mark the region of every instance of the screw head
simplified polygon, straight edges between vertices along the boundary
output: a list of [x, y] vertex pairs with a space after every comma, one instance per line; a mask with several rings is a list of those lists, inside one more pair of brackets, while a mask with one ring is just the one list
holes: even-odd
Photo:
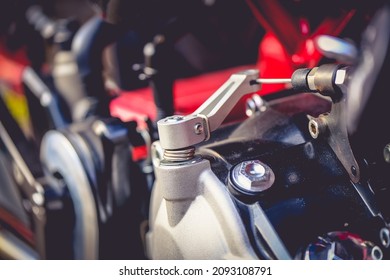
[[313, 118], [309, 120], [308, 126], [309, 132], [313, 139], [317, 139], [320, 136], [324, 136], [327, 132], [327, 120], [325, 115], [322, 115], [317, 118]]
[[203, 127], [201, 123], [196, 123], [194, 127], [194, 131], [196, 135], [199, 135], [203, 133], [204, 131]]
[[385, 248], [389, 248], [390, 246], [390, 232], [389, 228], [385, 227], [380, 230], [380, 239], [382, 244]]
[[185, 118], [182, 116], [174, 115], [176, 116], [171, 116], [164, 119], [164, 122], [171, 123], [175, 123], [183, 120]]
[[263, 163], [258, 160], [253, 160], [249, 161], [245, 161], [235, 166], [232, 172], [232, 180], [237, 189], [246, 193], [257, 193], [265, 191], [273, 185], [275, 178], [275, 176], [271, 168], [267, 165]]

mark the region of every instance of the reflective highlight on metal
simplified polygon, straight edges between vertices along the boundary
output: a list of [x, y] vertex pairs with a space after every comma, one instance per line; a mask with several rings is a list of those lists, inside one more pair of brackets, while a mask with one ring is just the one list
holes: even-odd
[[275, 180], [275, 176], [271, 168], [267, 165], [257, 160], [243, 162], [235, 166], [232, 172], [232, 180], [235, 186], [240, 190], [245, 192], [256, 193], [265, 191], [271, 187]]

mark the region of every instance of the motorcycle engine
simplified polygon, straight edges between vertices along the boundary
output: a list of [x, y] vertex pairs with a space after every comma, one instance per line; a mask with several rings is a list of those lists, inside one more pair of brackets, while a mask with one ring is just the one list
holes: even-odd
[[[160, 141], [153, 144], [156, 181], [152, 194], [147, 241], [148, 256], [153, 259], [237, 259], [376, 259], [389, 258], [390, 236], [388, 223], [389, 219], [388, 165], [390, 154], [388, 130], [375, 128], [372, 124], [378, 121], [378, 114], [384, 114], [385, 99], [384, 84], [389, 65], [389, 45], [390, 9], [388, 5], [375, 16], [364, 35], [360, 54], [356, 59], [351, 72], [335, 72], [346, 76], [335, 78], [338, 89], [334, 95], [328, 94], [328, 89], [321, 88], [331, 99], [318, 94], [289, 90], [273, 97], [264, 99], [256, 112], [243, 122], [226, 125], [214, 131], [210, 139], [192, 148], [176, 149], [172, 143], [193, 140], [184, 132], [165, 138], [160, 128]], [[188, 117], [175, 116], [164, 120], [161, 126], [186, 122]], [[204, 125], [195, 121], [191, 125], [197, 135], [203, 133]], [[252, 100], [261, 100], [260, 96], [254, 96]]]

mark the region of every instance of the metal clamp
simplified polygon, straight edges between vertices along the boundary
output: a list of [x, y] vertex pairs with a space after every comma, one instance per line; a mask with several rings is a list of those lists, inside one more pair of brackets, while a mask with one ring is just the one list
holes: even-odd
[[160, 142], [163, 149], [172, 150], [178, 150], [193, 146], [209, 139], [211, 133], [219, 127], [230, 112], [240, 99], [245, 95], [260, 90], [260, 85], [255, 82], [259, 75], [259, 70], [247, 70], [233, 75], [205, 102], [193, 113], [187, 116], [173, 116], [161, 120], [157, 122], [160, 139]]

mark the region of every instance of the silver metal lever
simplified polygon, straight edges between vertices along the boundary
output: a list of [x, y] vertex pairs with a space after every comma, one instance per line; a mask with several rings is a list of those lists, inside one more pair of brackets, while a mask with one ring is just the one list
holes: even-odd
[[161, 146], [165, 150], [180, 150], [197, 144], [210, 139], [210, 133], [218, 128], [233, 108], [244, 95], [258, 91], [261, 87], [256, 81], [259, 75], [259, 70], [247, 70], [233, 75], [207, 100], [194, 112], [190, 115], [186, 116], [172, 116], [161, 120], [157, 122]]

